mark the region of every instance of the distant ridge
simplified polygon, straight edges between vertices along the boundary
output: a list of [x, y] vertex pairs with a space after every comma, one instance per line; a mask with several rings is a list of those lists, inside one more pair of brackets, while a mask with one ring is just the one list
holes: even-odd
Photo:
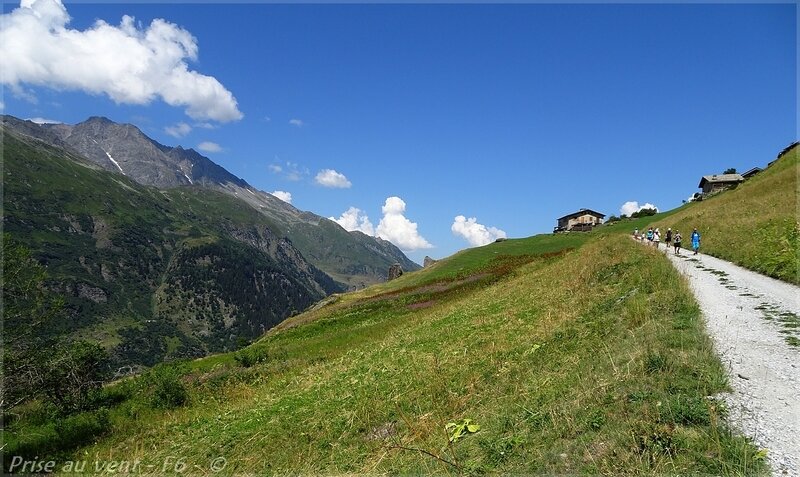
[[282, 235], [289, 239], [308, 261], [348, 288], [355, 289], [384, 281], [391, 264], [400, 263], [404, 270], [411, 271], [421, 268], [390, 242], [358, 232], [348, 232], [334, 222], [310, 212], [302, 211], [268, 193], [260, 191], [193, 149], [166, 146], [150, 138], [134, 125], [117, 123], [105, 117], [92, 117], [76, 125], [58, 124], [39, 124], [4, 115], [2, 124], [9, 129], [71, 152], [110, 172], [124, 175], [141, 184], [166, 189], [181, 187], [195, 187], [217, 191], [240, 199], [271, 220]]

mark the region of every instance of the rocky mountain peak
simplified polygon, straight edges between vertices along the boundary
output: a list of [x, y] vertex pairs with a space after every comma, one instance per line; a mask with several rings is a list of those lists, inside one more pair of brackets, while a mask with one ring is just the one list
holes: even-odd
[[41, 125], [4, 115], [3, 124], [21, 133], [78, 153], [96, 165], [113, 173], [122, 174], [141, 184], [166, 189], [182, 186], [202, 187], [234, 197], [244, 202], [268, 218], [313, 264], [338, 281], [357, 288], [384, 280], [389, 267], [397, 261], [408, 272], [420, 267], [410, 260], [394, 245], [382, 239], [344, 230], [336, 224], [315, 214], [299, 210], [269, 194], [255, 189], [245, 181], [191, 148], [163, 145], [150, 138], [134, 125], [117, 123], [105, 117], [95, 116], [75, 125]]
[[102, 116], [90, 116], [85, 122], [84, 120], [84, 124], [90, 124], [94, 123], [105, 124], [118, 124], [106, 117]]

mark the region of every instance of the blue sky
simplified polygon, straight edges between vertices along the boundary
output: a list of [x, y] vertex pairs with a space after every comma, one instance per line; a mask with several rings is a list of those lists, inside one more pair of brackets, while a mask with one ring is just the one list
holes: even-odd
[[[353, 206], [368, 216], [373, 231], [403, 242], [410, 258], [420, 262], [426, 254], [438, 258], [497, 236], [520, 237], [552, 231], [556, 218], [584, 207], [619, 216], [622, 204], [632, 201], [671, 210], [696, 190], [701, 175], [765, 165], [797, 136], [797, 7], [793, 5], [278, 5], [263, 4], [211, 5], [116, 5], [67, 3], [68, 29], [86, 33], [100, 19], [117, 28], [124, 14], [136, 17], [131, 27], [141, 37], [155, 19], [162, 19], [191, 34], [198, 56], [180, 59], [191, 71], [216, 80], [214, 103], [182, 90], [142, 100], [122, 83], [110, 93], [81, 72], [58, 83], [19, 66], [17, 81], [4, 77], [3, 107], [5, 114], [75, 123], [95, 114], [134, 124], [161, 143], [196, 148], [206, 142], [206, 155], [261, 190], [290, 192], [293, 206], [335, 219]], [[98, 72], [118, 67], [112, 56], [99, 56]], [[25, 53], [29, 61], [54, 61], [41, 49]], [[314, 179], [328, 169], [328, 184], [350, 187], [326, 187]], [[88, 47], [115, 51], [116, 46], [95, 41]], [[7, 15], [19, 5], [3, 4]]]

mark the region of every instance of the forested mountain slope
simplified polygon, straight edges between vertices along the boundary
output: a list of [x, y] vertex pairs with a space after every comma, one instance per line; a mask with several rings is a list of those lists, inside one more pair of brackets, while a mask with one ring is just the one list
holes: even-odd
[[69, 318], [58, 325], [51, 333], [96, 338], [113, 350], [118, 364], [153, 364], [164, 359], [201, 356], [207, 353], [234, 349], [330, 293], [342, 289], [334, 280], [308, 262], [292, 244], [278, 233], [274, 224], [243, 202], [217, 192], [193, 188], [176, 188], [160, 191], [85, 163], [66, 151], [4, 129], [3, 143], [4, 195], [4, 230], [15, 240], [31, 248], [39, 262], [48, 268], [50, 290], [66, 297]]

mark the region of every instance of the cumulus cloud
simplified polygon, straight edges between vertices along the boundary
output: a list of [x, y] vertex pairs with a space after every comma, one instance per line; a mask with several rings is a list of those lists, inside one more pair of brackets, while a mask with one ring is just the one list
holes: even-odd
[[658, 208], [654, 205], [650, 203], [646, 203], [640, 206], [637, 201], [628, 201], [623, 204], [620, 209], [620, 214], [623, 215], [628, 216], [643, 209], [654, 209], [658, 212]]
[[350, 207], [347, 211], [343, 212], [339, 218], [329, 217], [329, 219], [335, 221], [346, 230], [351, 231], [359, 231], [371, 236], [375, 235], [374, 227], [367, 215], [362, 210], [355, 207]]
[[417, 229], [418, 225], [405, 217], [406, 203], [400, 198], [395, 196], [387, 198], [382, 209], [383, 216], [376, 230], [377, 236], [383, 239], [391, 242], [402, 250], [408, 252], [423, 249], [433, 248], [433, 245], [420, 235]]
[[180, 123], [170, 126], [165, 127], [164, 130], [167, 134], [176, 138], [181, 138], [187, 135], [192, 131], [192, 127], [188, 124], [181, 121]]
[[60, 90], [77, 90], [96, 95], [105, 94], [117, 103], [147, 104], [158, 98], [171, 106], [184, 107], [187, 115], [196, 120], [233, 121], [243, 118], [233, 94], [216, 79], [189, 69], [188, 62], [198, 59], [198, 44], [190, 32], [163, 19], [155, 19], [146, 27], [137, 24], [132, 16], [123, 16], [118, 27], [99, 20], [85, 30], [69, 29], [70, 16], [60, 0], [22, 0], [20, 6], [0, 18], [0, 81], [19, 97], [35, 98], [25, 86], [40, 86]]
[[304, 126], [304, 122], [300, 119], [293, 118], [288, 121], [289, 124], [295, 126], [299, 128], [303, 126]]
[[290, 203], [292, 202], [292, 194], [289, 192], [277, 190], [276, 191], [270, 192], [270, 194], [285, 202]]
[[208, 141], [198, 143], [197, 149], [201, 151], [209, 153], [219, 152], [223, 151], [220, 145], [216, 143]]
[[507, 238], [505, 231], [492, 227], [488, 227], [478, 223], [476, 218], [466, 218], [463, 214], [455, 217], [454, 222], [450, 228], [454, 234], [463, 238], [472, 246], [480, 246], [488, 244], [500, 238]]
[[350, 188], [352, 184], [346, 177], [346, 176], [332, 169], [324, 169], [317, 174], [315, 178], [316, 183], [325, 187], [334, 188]]
[[33, 117], [35, 118], [30, 118], [27, 120], [37, 124], [62, 124], [62, 122], [57, 120], [50, 119], [39, 117]]

